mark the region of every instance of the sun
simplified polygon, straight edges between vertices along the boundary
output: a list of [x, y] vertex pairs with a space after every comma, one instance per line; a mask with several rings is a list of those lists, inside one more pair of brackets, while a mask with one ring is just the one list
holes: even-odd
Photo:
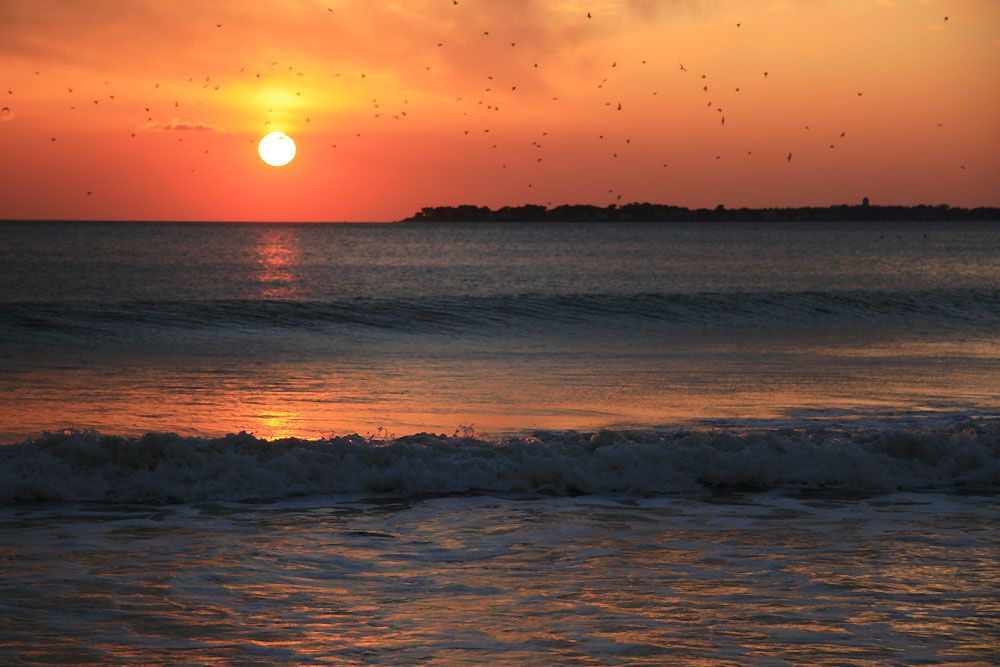
[[261, 159], [267, 164], [274, 167], [281, 167], [287, 165], [294, 159], [296, 152], [296, 146], [292, 138], [281, 132], [272, 132], [261, 139], [259, 143], [258, 150]]

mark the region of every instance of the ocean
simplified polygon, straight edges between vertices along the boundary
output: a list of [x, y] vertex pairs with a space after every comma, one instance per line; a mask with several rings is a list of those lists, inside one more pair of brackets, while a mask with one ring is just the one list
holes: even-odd
[[0, 657], [5, 664], [428, 664], [776, 664], [989, 663], [1000, 660], [1000, 265], [1000, 226], [987, 223], [262, 224], [5, 222], [0, 227]]

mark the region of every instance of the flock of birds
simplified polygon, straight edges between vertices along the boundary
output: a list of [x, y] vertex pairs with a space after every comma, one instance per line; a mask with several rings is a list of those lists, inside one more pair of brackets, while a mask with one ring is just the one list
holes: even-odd
[[[456, 104], [468, 104], [474, 101], [477, 107], [486, 112], [501, 112], [499, 93], [508, 91], [514, 95], [519, 89], [518, 83], [509, 83], [502, 87], [493, 75], [486, 75], [485, 84], [478, 97], [460, 96], [454, 99]], [[696, 81], [698, 87], [705, 96], [705, 110], [716, 115], [720, 127], [725, 129], [727, 121], [726, 111], [711, 99], [713, 88], [708, 76], [702, 73]], [[397, 123], [409, 118], [409, 100], [403, 99], [399, 109], [387, 112], [378, 98], [372, 98], [370, 110], [374, 120], [391, 119]], [[199, 123], [185, 124], [176, 120], [165, 123], [154, 121], [153, 105], [143, 107], [145, 119], [139, 129], [170, 129], [208, 127]], [[270, 67], [252, 72], [252, 80], [267, 79], [279, 71], [297, 81], [304, 80], [306, 74], [292, 66], [281, 66], [278, 61], [271, 61]], [[219, 92], [223, 87], [223, 82], [207, 75], [203, 78], [188, 77], [187, 82], [209, 92]], [[93, 108], [117, 101], [114, 93], [82, 103]], [[536, 138], [529, 143], [532, 151], [542, 151], [543, 140], [549, 136], [548, 131], [539, 131]], [[618, 113], [625, 111], [625, 103], [617, 100], [606, 100], [603, 105]], [[0, 107], [0, 120], [13, 118], [13, 109], [11, 103]], [[609, 71], [596, 85], [597, 89], [604, 89], [609, 83], [612, 75]], [[264, 131], [273, 130], [274, 118], [270, 115], [262, 121]], [[685, 63], [680, 62], [676, 71], [683, 76], [692, 76]], [[608, 193], [616, 201], [622, 201], [623, 194], [610, 187]], [[250, 77], [251, 73], [244, 65], [237, 73], [242, 77]], [[476, 132], [483, 135], [495, 134], [489, 126]], [[597, 139], [603, 142], [610, 137], [610, 133], [597, 133]], [[182, 109], [181, 99], [174, 99], [172, 110]], [[588, 22], [594, 20], [594, 14], [589, 11], [581, 18]], [[613, 72], [619, 70], [618, 61], [611, 61], [609, 68]], [[793, 151], [784, 156], [784, 162], [791, 163], [794, 158]], [[510, 41], [505, 48], [517, 49], [518, 41]], [[369, 79], [366, 72], [358, 72], [358, 78], [363, 81]], [[74, 96], [74, 87], [66, 86], [66, 95]], [[538, 156], [534, 158], [535, 165], [542, 165], [544, 157]], [[763, 80], [770, 79], [770, 71], [760, 72]], [[481, 38], [488, 39], [492, 37], [490, 31], [484, 30]], [[7, 96], [16, 99], [14, 90], [8, 88]], [[620, 152], [612, 150], [610, 157], [617, 160]], [[451, 0], [452, 7], [460, 7], [460, 0]], [[222, 30], [226, 25], [222, 23], [215, 23], [215, 29]], [[308, 125], [313, 120], [307, 116], [300, 120]], [[540, 63], [533, 62], [530, 69], [539, 70]], [[502, 169], [507, 169], [509, 165], [502, 161], [497, 164]], [[130, 139], [136, 139], [138, 133], [134, 130], [130, 132]], [[846, 139], [847, 131], [841, 131], [838, 139]], [[490, 142], [490, 148], [496, 150], [501, 144]], [[436, 48], [445, 48], [445, 42], [436, 42]], [[630, 146], [632, 139], [626, 136], [623, 143]], [[70, 104], [68, 110], [77, 111], [77, 104]], [[362, 132], [353, 132], [354, 138], [362, 138]], [[474, 134], [471, 129], [463, 129], [464, 135]], [[533, 180], [526, 183], [528, 190], [534, 187]], [[644, 66], [650, 63], [643, 58], [638, 64]], [[89, 189], [84, 196], [91, 197], [95, 193]], [[336, 14], [335, 9], [327, 7], [327, 13]], [[737, 22], [734, 29], [742, 29], [742, 22]], [[336, 73], [333, 78], [342, 79], [343, 73]], [[829, 143], [829, 149], [836, 149], [837, 143]], [[275, 108], [268, 108], [268, 114], [275, 114]], [[161, 83], [155, 82], [152, 88], [159, 89]], [[294, 94], [300, 98], [303, 92], [296, 90]], [[424, 65], [425, 72], [431, 70], [431, 65]], [[742, 88], [737, 86], [733, 92], [740, 93]], [[863, 97], [864, 91], [858, 91], [856, 96]], [[469, 116], [469, 110], [464, 110], [462, 116]], [[810, 131], [812, 126], [804, 125], [805, 131]], [[717, 154], [714, 159], [721, 160], [724, 156]], [[56, 142], [58, 137], [52, 136], [49, 141]], [[658, 96], [659, 92], [653, 89], [652, 96]], [[948, 22], [951, 17], [945, 16], [942, 21]], [[41, 76], [41, 71], [34, 71], [35, 76]], [[553, 97], [552, 102], [559, 102], [559, 97]], [[753, 156], [753, 151], [746, 151], [747, 156]], [[331, 144], [331, 148], [337, 149], [339, 144]], [[666, 169], [670, 165], [663, 162], [662, 167]], [[185, 137], [179, 137], [177, 142], [183, 142]]]

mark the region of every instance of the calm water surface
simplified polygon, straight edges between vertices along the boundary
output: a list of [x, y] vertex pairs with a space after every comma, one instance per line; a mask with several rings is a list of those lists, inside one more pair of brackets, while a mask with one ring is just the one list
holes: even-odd
[[216, 435], [245, 429], [267, 438], [357, 432], [451, 432], [464, 425], [488, 434], [538, 428], [581, 428], [825, 416], [954, 413], [995, 414], [1000, 394], [1000, 227], [983, 224], [877, 224], [301, 225], [0, 223], [0, 438], [12, 442], [54, 427], [90, 427], [117, 434], [164, 430]]

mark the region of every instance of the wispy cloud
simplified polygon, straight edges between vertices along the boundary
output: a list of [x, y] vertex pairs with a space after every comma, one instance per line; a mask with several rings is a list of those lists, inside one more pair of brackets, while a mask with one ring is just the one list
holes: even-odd
[[140, 129], [150, 131], [184, 131], [215, 132], [220, 130], [211, 124], [200, 121], [196, 122], [185, 122], [175, 118], [168, 121], [152, 121], [144, 123]]

